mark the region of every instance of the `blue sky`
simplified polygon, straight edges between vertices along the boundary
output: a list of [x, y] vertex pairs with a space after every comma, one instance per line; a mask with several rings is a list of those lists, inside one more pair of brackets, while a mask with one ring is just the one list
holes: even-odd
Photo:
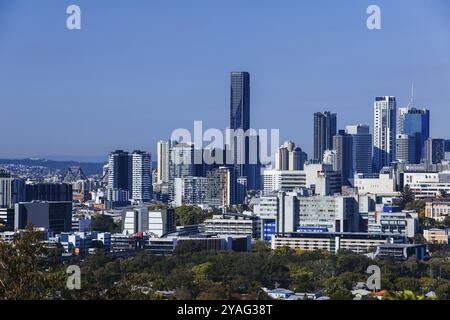
[[[229, 121], [229, 73], [234, 70], [245, 70], [251, 72], [251, 126], [257, 128], [280, 128], [281, 140], [292, 139], [311, 155], [312, 151], [312, 118], [314, 112], [328, 110], [338, 112], [338, 127], [356, 123], [372, 124], [372, 104], [376, 95], [395, 95], [400, 105], [408, 104], [411, 82], [415, 85], [416, 106], [428, 106], [431, 110], [431, 135], [450, 139], [449, 119], [450, 95], [450, 2], [446, 0], [398, 0], [392, 1], [336, 0], [135, 0], [131, 1], [81, 0], [0, 0], [0, 101], [3, 138], [0, 144], [0, 157], [40, 157], [100, 160], [110, 151], [117, 148], [155, 150], [156, 140], [170, 137], [172, 130], [178, 128], [193, 128], [193, 120], [203, 120], [206, 128], [225, 128]], [[80, 5], [82, 12], [82, 31], [66, 30], [66, 7], [71, 4]], [[382, 30], [371, 31], [366, 28], [366, 9], [370, 3], [380, 5], [382, 12]]]

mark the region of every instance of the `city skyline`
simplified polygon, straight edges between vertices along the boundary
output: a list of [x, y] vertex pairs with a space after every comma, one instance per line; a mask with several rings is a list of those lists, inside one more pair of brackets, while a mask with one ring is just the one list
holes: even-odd
[[[252, 128], [280, 128], [280, 143], [291, 139], [309, 155], [313, 155], [312, 118], [314, 112], [327, 110], [338, 114], [338, 130], [353, 124], [369, 124], [373, 133], [372, 104], [376, 96], [396, 96], [398, 108], [408, 105], [411, 84], [416, 85], [415, 107], [431, 109], [431, 137], [449, 138], [444, 117], [450, 94], [445, 88], [450, 87], [450, 47], [441, 40], [448, 37], [448, 23], [444, 18], [450, 7], [446, 1], [436, 1], [426, 8], [417, 1], [400, 1], [394, 4], [379, 0], [383, 15], [383, 30], [370, 31], [365, 26], [367, 4], [336, 4], [330, 1], [322, 1], [320, 6], [290, 2], [273, 12], [271, 5], [263, 2], [258, 8], [244, 4], [233, 20], [244, 16], [249, 19], [234, 26], [225, 19], [233, 4], [211, 4], [201, 1], [186, 12], [185, 4], [178, 4], [176, 9], [165, 3], [139, 3], [127, 8], [120, 6], [105, 9], [100, 3], [79, 2], [85, 18], [81, 32], [72, 33], [59, 26], [60, 20], [64, 22], [64, 6], [49, 2], [37, 5], [18, 1], [13, 4], [2, 3], [2, 13], [8, 13], [8, 19], [2, 20], [4, 31], [0, 37], [6, 45], [0, 51], [0, 65], [4, 71], [0, 77], [0, 103], [5, 106], [4, 115], [8, 120], [3, 128], [11, 132], [18, 126], [23, 125], [23, 134], [14, 136], [2, 143], [0, 158], [44, 157], [51, 159], [65, 159], [106, 161], [106, 153], [116, 149], [149, 151], [155, 156], [157, 140], [170, 138], [171, 131], [177, 128], [191, 129], [195, 120], [203, 120], [208, 128], [224, 128], [228, 127], [229, 73], [233, 71], [248, 71], [252, 77]], [[178, 26], [168, 30], [167, 15], [177, 18]], [[165, 61], [162, 56], [181, 48], [185, 49], [184, 59], [172, 52]], [[334, 13], [339, 6], [340, 14], [334, 15], [321, 13], [324, 6]], [[227, 48], [233, 41], [240, 49], [239, 54]], [[24, 41], [34, 50], [20, 51]], [[169, 31], [164, 39], [156, 34], [158, 30]], [[106, 135], [109, 126], [122, 128]], [[120, 26], [107, 22], [121, 18]], [[141, 37], [147, 35], [151, 41], [143, 43]], [[126, 10], [129, 15], [120, 15], [119, 10]], [[201, 29], [210, 24], [210, 31]], [[389, 50], [379, 46], [384, 43]], [[414, 16], [414, 23], [407, 22]]]

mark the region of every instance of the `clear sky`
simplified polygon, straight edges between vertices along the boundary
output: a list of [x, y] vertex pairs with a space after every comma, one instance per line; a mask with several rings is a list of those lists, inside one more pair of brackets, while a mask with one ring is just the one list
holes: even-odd
[[[373, 98], [378, 95], [395, 95], [400, 106], [408, 103], [411, 83], [415, 86], [416, 106], [428, 106], [431, 110], [431, 135], [450, 139], [450, 1], [446, 0], [327, 0], [94, 0], [0, 0], [0, 92], [1, 126], [0, 157], [38, 157], [105, 160], [107, 152], [119, 148], [129, 150], [142, 149], [154, 152], [157, 140], [170, 137], [172, 130], [178, 128], [193, 128], [193, 120], [204, 120], [204, 127], [225, 129], [229, 122], [229, 73], [235, 69], [251, 72], [251, 126], [255, 128], [281, 128], [281, 140], [292, 139], [311, 155], [312, 147], [312, 121], [314, 112], [328, 110], [338, 113], [338, 127], [356, 123], [372, 124]], [[80, 5], [82, 12], [82, 30], [70, 31], [66, 28], [66, 7], [71, 4]], [[369, 31], [366, 26], [368, 4], [378, 4], [382, 11], [382, 30]]]

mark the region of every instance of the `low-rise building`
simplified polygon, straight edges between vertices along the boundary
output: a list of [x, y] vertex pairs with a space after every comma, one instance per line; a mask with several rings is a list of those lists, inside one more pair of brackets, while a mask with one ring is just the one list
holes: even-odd
[[375, 257], [380, 259], [384, 259], [388, 257], [395, 259], [393, 260], [403, 261], [408, 259], [413, 256], [417, 257], [418, 259], [423, 260], [427, 258], [428, 256], [426, 248], [426, 245], [420, 244], [410, 244], [402, 243], [404, 244], [396, 243], [389, 243], [385, 244], [381, 244], [376, 247]]
[[204, 221], [202, 228], [203, 232], [208, 234], [231, 235], [235, 236], [238, 235], [249, 236], [255, 238], [260, 238], [260, 222], [259, 217], [241, 214], [228, 213], [223, 215], [215, 215], [212, 219], [208, 219]]
[[355, 175], [354, 183], [354, 187], [356, 188], [359, 195], [365, 195], [369, 194], [380, 195], [397, 195], [399, 194], [396, 189], [396, 182], [394, 178], [391, 174], [387, 173], [383, 173], [376, 177], [366, 177], [362, 174]]
[[423, 235], [426, 241], [431, 244], [448, 244], [449, 242], [449, 234], [448, 230], [444, 229], [440, 229], [435, 228], [431, 229], [427, 229], [423, 230]]
[[419, 220], [418, 213], [414, 211], [409, 211], [405, 210], [401, 211], [400, 208], [391, 206], [384, 206], [383, 212], [369, 212], [368, 217], [368, 233], [387, 233], [400, 234], [405, 235], [410, 238], [413, 238], [416, 233], [418, 229], [419, 224]]
[[271, 246], [273, 250], [282, 247], [288, 247], [292, 249], [308, 251], [323, 250], [333, 253], [336, 253], [340, 250], [349, 250], [358, 253], [367, 253], [375, 250], [377, 245], [389, 243], [405, 243], [407, 238], [401, 235], [383, 234], [355, 233], [337, 233], [319, 232], [301, 232], [275, 235], [272, 239]]
[[427, 172], [426, 173], [420, 172], [413, 172], [404, 173], [403, 182], [403, 187], [408, 185], [412, 193], [415, 195], [416, 199], [432, 198], [440, 196], [441, 193], [450, 193], [450, 171], [446, 171], [437, 173]]
[[249, 236], [233, 235], [235, 236], [226, 235], [196, 234], [198, 235], [184, 236], [170, 235], [164, 238], [157, 238], [149, 237], [145, 243], [144, 248], [147, 252], [158, 255], [170, 255], [175, 251], [178, 245], [186, 243], [194, 243], [202, 248], [206, 251], [230, 251], [245, 252], [251, 250], [251, 237]]
[[450, 216], [450, 199], [431, 199], [425, 202], [425, 217], [430, 218], [441, 222], [444, 221], [447, 216]]

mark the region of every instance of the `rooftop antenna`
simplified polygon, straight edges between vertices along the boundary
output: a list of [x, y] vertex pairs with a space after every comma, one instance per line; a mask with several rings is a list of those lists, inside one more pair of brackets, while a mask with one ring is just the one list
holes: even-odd
[[408, 105], [408, 108], [414, 108], [414, 83], [412, 83], [411, 86], [411, 97], [410, 101]]

